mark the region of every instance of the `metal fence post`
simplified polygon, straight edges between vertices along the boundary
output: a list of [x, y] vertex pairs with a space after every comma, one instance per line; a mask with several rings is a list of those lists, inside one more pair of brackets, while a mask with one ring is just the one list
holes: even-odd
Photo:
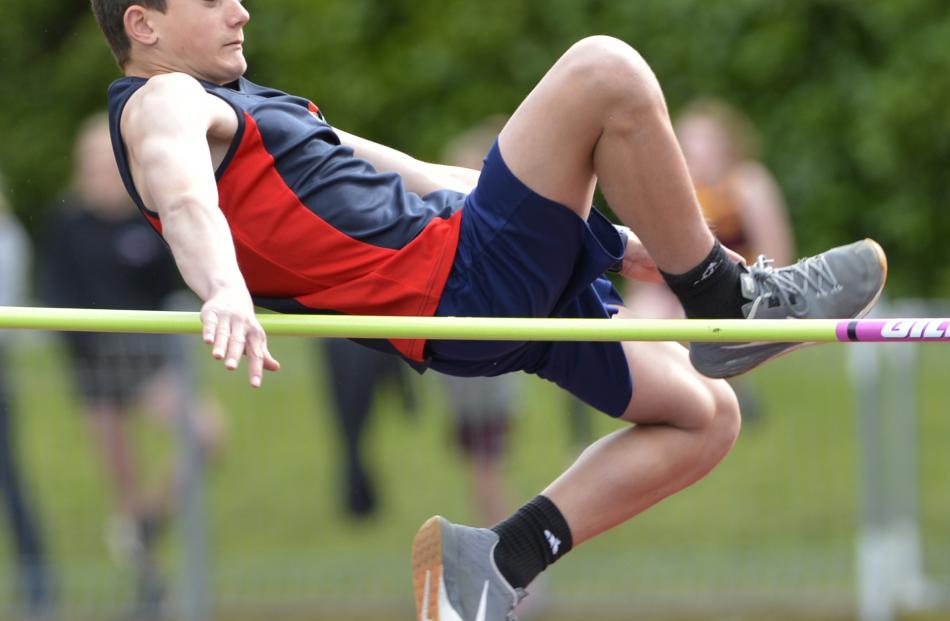
[[[855, 347], [849, 349], [852, 377], [855, 389], [859, 440], [860, 509], [857, 550], [858, 609], [860, 621], [892, 621], [898, 609], [923, 609], [931, 603], [932, 592], [923, 570], [918, 493], [918, 441], [917, 432], [918, 398], [917, 373], [918, 345], [909, 343], [898, 345], [875, 345], [869, 348]], [[882, 309], [890, 316], [926, 316], [935, 309], [919, 302], [905, 301]]]
[[[892, 572], [898, 603], [905, 610], [922, 609], [934, 604], [932, 588], [924, 573], [919, 505], [918, 461], [919, 447], [918, 429], [919, 399], [918, 375], [919, 347], [916, 343], [904, 347], [895, 345], [887, 348], [887, 366], [886, 381], [882, 383], [886, 390], [887, 434], [889, 469], [887, 496], [890, 500], [890, 517], [893, 542]], [[937, 310], [934, 305], [914, 300], [906, 300], [891, 306], [891, 315], [909, 317], [917, 316], [924, 317]]]
[[[167, 340], [170, 351], [178, 389], [176, 432], [179, 465], [178, 474], [178, 517], [181, 549], [177, 599], [178, 617], [183, 621], [208, 621], [211, 616], [211, 603], [208, 575], [208, 543], [204, 477], [204, 457], [196, 422], [198, 417], [199, 397], [196, 388], [196, 370], [190, 346], [193, 340], [186, 336], [169, 336]], [[174, 295], [167, 310], [190, 310], [194, 305], [190, 297]]]
[[882, 449], [883, 443], [882, 415], [879, 396], [880, 368], [879, 345], [849, 347], [850, 370], [855, 393], [859, 468], [859, 507], [856, 564], [858, 618], [862, 621], [895, 621], [895, 605], [889, 568], [890, 544], [887, 534], [887, 509], [883, 484], [886, 472]]

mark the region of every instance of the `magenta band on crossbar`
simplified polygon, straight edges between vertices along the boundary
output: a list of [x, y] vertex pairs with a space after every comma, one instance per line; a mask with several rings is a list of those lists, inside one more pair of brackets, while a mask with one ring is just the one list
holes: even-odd
[[836, 325], [836, 335], [838, 340], [844, 342], [865, 342], [936, 341], [950, 341], [950, 319], [946, 318], [937, 319], [929, 318], [925, 319], [868, 319], [841, 321]]

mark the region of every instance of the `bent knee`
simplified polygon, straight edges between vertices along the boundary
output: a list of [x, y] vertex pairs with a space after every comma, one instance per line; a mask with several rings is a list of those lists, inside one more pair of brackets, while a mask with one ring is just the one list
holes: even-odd
[[725, 455], [734, 444], [741, 428], [741, 417], [737, 399], [731, 386], [724, 380], [710, 380], [702, 377], [700, 386], [694, 386], [694, 395], [690, 409], [674, 423], [686, 429], [691, 430], [703, 436], [705, 445], [717, 454]]
[[585, 38], [574, 44], [563, 56], [562, 64], [570, 82], [609, 109], [610, 118], [620, 122], [646, 110], [665, 109], [666, 105], [658, 82], [650, 66], [633, 47], [616, 38], [599, 35]]
[[728, 453], [734, 445], [739, 435], [741, 428], [741, 415], [737, 397], [732, 387], [724, 380], [713, 380], [709, 383], [713, 406], [713, 411], [708, 423], [708, 431], [711, 441], [715, 443], [722, 455]]

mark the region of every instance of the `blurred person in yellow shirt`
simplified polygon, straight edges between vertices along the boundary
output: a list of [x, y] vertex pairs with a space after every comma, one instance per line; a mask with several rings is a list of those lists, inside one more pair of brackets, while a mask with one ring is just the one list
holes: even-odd
[[[777, 267], [793, 262], [794, 240], [785, 202], [779, 185], [767, 167], [758, 159], [759, 136], [751, 121], [736, 108], [723, 101], [711, 98], [699, 98], [686, 105], [676, 120], [674, 128], [688, 165], [704, 217], [721, 243], [742, 255], [750, 265], [761, 255], [768, 255]], [[680, 303], [665, 284], [637, 283], [628, 304], [634, 315], [645, 318], [682, 318], [684, 314]], [[748, 381], [742, 378], [734, 378], [731, 382], [739, 397], [743, 418], [747, 421], [754, 420], [761, 412], [759, 400]]]

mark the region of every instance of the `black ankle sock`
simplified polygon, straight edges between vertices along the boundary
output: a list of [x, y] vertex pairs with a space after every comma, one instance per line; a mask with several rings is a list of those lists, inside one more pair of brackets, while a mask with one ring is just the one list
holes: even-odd
[[560, 511], [550, 500], [543, 496], [537, 496], [508, 518], [491, 528], [500, 538], [494, 553], [495, 561], [500, 572], [514, 588], [524, 588], [548, 566], [570, 551], [572, 544], [572, 537], [569, 527]]
[[682, 304], [687, 318], [720, 319], [743, 318], [741, 307], [745, 301], [741, 293], [740, 273], [742, 268], [726, 255], [718, 239], [709, 254], [697, 266], [685, 273], [676, 275], [660, 272], [667, 284]]

